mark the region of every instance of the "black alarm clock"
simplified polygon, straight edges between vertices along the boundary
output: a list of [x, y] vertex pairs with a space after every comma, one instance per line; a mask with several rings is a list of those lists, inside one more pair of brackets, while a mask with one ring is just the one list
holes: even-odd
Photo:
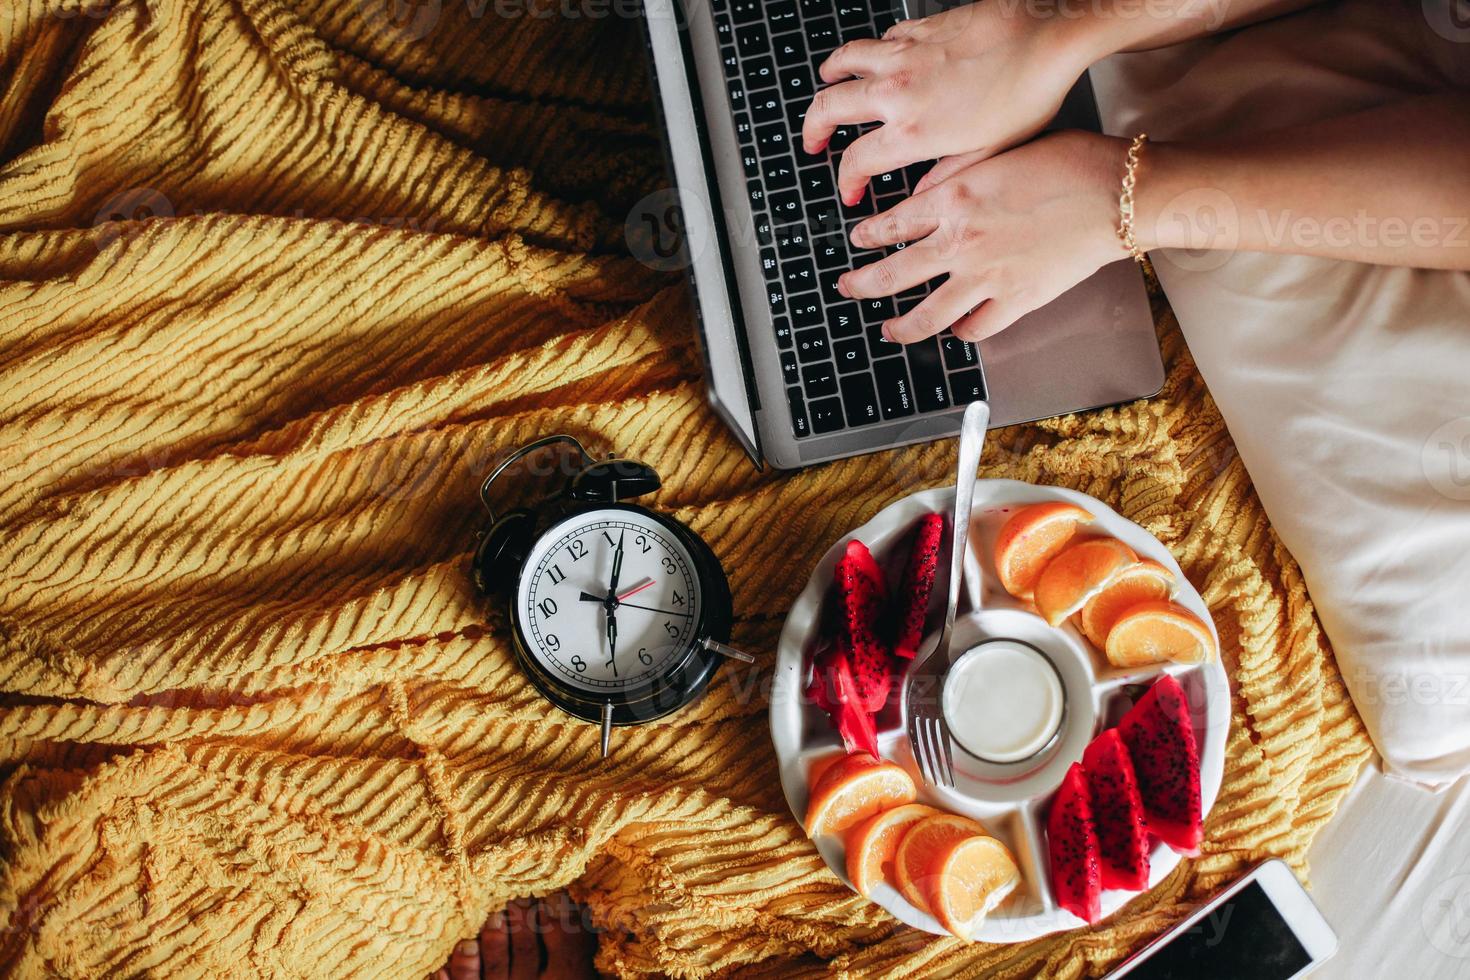
[[[479, 495], [493, 521], [473, 554], [473, 580], [481, 593], [506, 602], [517, 660], [535, 687], [551, 702], [571, 716], [602, 725], [601, 750], [607, 756], [612, 726], [651, 722], [691, 702], [707, 687], [722, 658], [754, 659], [728, 646], [733, 608], [728, 581], [715, 554], [691, 529], [668, 515], [625, 501], [657, 491], [662, 482], [654, 469], [636, 460], [592, 457], [574, 436], [554, 434], [521, 447], [499, 464], [484, 481]], [[563, 486], [532, 507], [496, 513], [489, 496], [493, 485], [511, 465], [533, 452], [561, 443], [572, 446], [581, 459], [577, 471]]]

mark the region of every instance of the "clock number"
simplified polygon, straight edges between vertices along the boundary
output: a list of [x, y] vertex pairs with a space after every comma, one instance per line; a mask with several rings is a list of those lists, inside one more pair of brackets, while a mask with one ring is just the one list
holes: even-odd
[[553, 564], [548, 571], [548, 576], [553, 585], [558, 585], [562, 583], [566, 577], [564, 572], [560, 569], [559, 565]]
[[585, 542], [578, 540], [572, 540], [566, 549], [573, 562], [577, 561], [586, 556], [588, 552]]
[[682, 606], [686, 605], [686, 600], [676, 588], [673, 592], [671, 601], [675, 605]]
[[646, 666], [651, 666], [653, 662], [653, 658], [646, 648], [640, 648], [638, 654], [639, 660]]
[[543, 637], [543, 642], [547, 648], [553, 651], [559, 651], [561, 644], [559, 638], [556, 634], [548, 633]]
[[644, 534], [640, 534], [635, 537], [635, 544], [641, 548], [641, 553], [646, 554], [651, 550], [651, 545]]
[[662, 557], [661, 562], [667, 574], [673, 575], [677, 569], [676, 564], [670, 556], [666, 555]]
[[578, 655], [573, 655], [571, 658], [571, 662], [574, 668], [579, 672], [585, 672], [587, 665], [584, 659]]
[[677, 638], [679, 636], [680, 630], [670, 621], [666, 621], [664, 627], [671, 637]]
[[550, 617], [557, 612], [558, 607], [553, 598], [548, 597], [540, 601], [538, 607], [543, 617]]
[[616, 547], [617, 543], [611, 536], [607, 530], [603, 530], [603, 534], [609, 545], [609, 546]]

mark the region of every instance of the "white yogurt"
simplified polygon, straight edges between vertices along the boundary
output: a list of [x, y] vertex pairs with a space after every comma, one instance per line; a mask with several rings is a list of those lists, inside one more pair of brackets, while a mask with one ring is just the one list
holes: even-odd
[[942, 698], [943, 711], [953, 737], [970, 753], [991, 762], [1008, 763], [1030, 758], [1047, 746], [1060, 727], [1064, 703], [1063, 689], [1056, 669], [1038, 650], [1017, 641], [997, 639], [975, 646], [954, 662], [945, 681]]

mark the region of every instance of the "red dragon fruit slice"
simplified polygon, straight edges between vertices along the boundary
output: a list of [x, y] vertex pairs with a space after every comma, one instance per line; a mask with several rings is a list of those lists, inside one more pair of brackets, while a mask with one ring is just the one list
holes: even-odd
[[1053, 891], [1059, 906], [1089, 923], [1095, 922], [1100, 916], [1101, 873], [1098, 842], [1085, 772], [1080, 764], [1074, 762], [1065, 776], [1048, 816], [1048, 847]]
[[1202, 808], [1199, 758], [1185, 691], [1172, 676], [1163, 675], [1144, 695], [1125, 716], [1117, 728], [1132, 761], [1149, 831], [1179, 852], [1191, 855], [1197, 854], [1202, 837]]
[[1082, 762], [1087, 776], [1099, 844], [1102, 888], [1143, 891], [1148, 885], [1150, 866], [1150, 847], [1143, 806], [1128, 751], [1116, 729], [1109, 729], [1096, 738], [1085, 750]]
[[814, 660], [813, 674], [805, 692], [808, 699], [829, 715], [843, 740], [847, 753], [864, 752], [874, 756], [878, 755], [876, 731], [871, 714], [862, 707], [853, 673], [849, 651], [840, 643], [819, 653]]
[[881, 571], [862, 542], [849, 542], [846, 553], [836, 566], [834, 576], [842, 596], [848, 643], [851, 651], [851, 668], [861, 706], [869, 712], [878, 712], [886, 704], [891, 688], [890, 658], [887, 649], [879, 637], [879, 625], [886, 593]]
[[939, 514], [927, 514], [919, 521], [899, 595], [902, 604], [893, 651], [896, 656], [910, 660], [916, 655], [927, 616], [929, 600], [935, 580], [943, 536], [944, 518]]

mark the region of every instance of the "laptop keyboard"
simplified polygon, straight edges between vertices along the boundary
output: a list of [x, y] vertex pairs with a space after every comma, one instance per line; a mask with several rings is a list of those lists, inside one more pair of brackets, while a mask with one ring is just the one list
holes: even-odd
[[836, 280], [846, 270], [875, 261], [894, 250], [853, 250], [847, 237], [852, 225], [903, 200], [928, 167], [926, 163], [875, 177], [862, 201], [851, 209], [840, 204], [836, 188], [837, 156], [867, 127], [841, 126], [833, 136], [827, 153], [810, 157], [799, 146], [803, 117], [819, 82], [816, 69], [842, 42], [880, 35], [897, 21], [891, 9], [853, 0], [714, 0], [713, 13], [745, 173], [794, 434], [801, 438], [943, 410], [986, 397], [984, 377], [975, 347], [947, 333], [905, 346], [882, 340], [881, 323], [916, 306], [938, 281], [892, 297], [850, 301], [836, 292]]

